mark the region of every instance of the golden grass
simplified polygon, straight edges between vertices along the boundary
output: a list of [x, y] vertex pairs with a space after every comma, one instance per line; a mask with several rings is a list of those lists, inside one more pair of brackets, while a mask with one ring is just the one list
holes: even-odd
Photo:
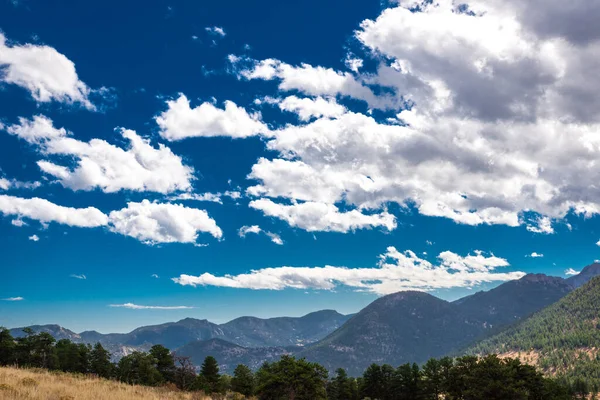
[[[19, 400], [23, 399], [42, 400], [128, 400], [132, 399], [181, 400], [213, 400], [209, 397], [200, 392], [182, 392], [172, 388], [155, 388], [130, 385], [104, 379], [36, 369], [21, 369], [5, 367], [0, 367], [0, 400]], [[235, 399], [234, 393], [222, 398]]]

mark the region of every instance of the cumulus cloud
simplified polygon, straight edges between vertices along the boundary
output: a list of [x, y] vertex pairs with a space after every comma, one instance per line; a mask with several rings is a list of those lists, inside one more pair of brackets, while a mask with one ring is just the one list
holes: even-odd
[[86, 275], [82, 274], [71, 274], [70, 277], [76, 279], [83, 280], [87, 280], [87, 279]]
[[159, 115], [155, 119], [160, 128], [160, 135], [167, 140], [175, 141], [191, 137], [209, 137], [226, 136], [236, 138], [242, 138], [267, 133], [270, 129], [261, 121], [260, 113], [248, 113], [243, 107], [239, 107], [233, 101], [226, 101], [224, 109], [218, 108], [214, 104], [206, 102], [194, 108], [190, 108], [190, 103], [185, 95], [181, 94], [178, 99], [167, 101], [168, 109]]
[[580, 271], [577, 271], [572, 268], [568, 268], [568, 269], [564, 271], [565, 275], [570, 276], [576, 275], [580, 273]]
[[131, 303], [127, 303], [123, 304], [112, 304], [108, 307], [119, 308], [123, 308], [139, 310], [143, 309], [156, 310], [172, 310], [187, 309], [191, 309], [195, 307], [187, 306], [157, 306], [139, 305]]
[[280, 236], [278, 234], [264, 230], [257, 225], [250, 226], [242, 226], [238, 231], [238, 235], [243, 238], [248, 234], [252, 233], [255, 234], [259, 234], [264, 233], [268, 237], [269, 237], [272, 242], [279, 245], [283, 245], [284, 243]]
[[123, 149], [100, 139], [93, 139], [87, 143], [70, 137], [64, 128], [56, 129], [49, 118], [42, 116], [36, 116], [31, 120], [20, 118], [19, 123], [5, 128], [8, 133], [13, 134], [35, 145], [42, 155], [47, 157], [58, 156], [69, 156], [76, 160], [74, 167], [67, 167], [48, 160], [38, 160], [38, 165], [42, 171], [56, 178], [65, 187], [75, 190], [91, 190], [98, 188], [105, 192], [116, 192], [121, 190], [148, 191], [163, 193], [190, 190], [193, 177], [193, 168], [184, 165], [182, 159], [161, 143], [157, 148], [152, 146], [148, 140], [141, 137], [135, 131], [124, 129], [119, 130], [120, 136], [129, 143], [128, 148]]
[[40, 240], [38, 236], [34, 234], [34, 235], [29, 236], [28, 238], [31, 242], [32, 241], [36, 242]]
[[9, 301], [13, 302], [14, 301], [23, 301], [24, 299], [25, 298], [18, 296], [20, 297], [12, 297], [1, 299], [4, 301]]
[[529, 257], [534, 258], [540, 258], [544, 257], [544, 254], [539, 253], [535, 252], [532, 252], [529, 256]]
[[217, 276], [207, 273], [196, 276], [182, 274], [172, 280], [180, 285], [201, 286], [212, 286], [261, 290], [282, 290], [288, 288], [300, 289], [333, 290], [342, 285], [356, 290], [373, 292], [382, 295], [405, 290], [414, 290], [429, 291], [437, 289], [460, 287], [469, 287], [485, 282], [505, 281], [520, 278], [526, 274], [522, 272], [496, 272], [495, 269], [508, 266], [508, 262], [504, 259], [478, 251], [474, 255], [461, 256], [448, 251], [440, 253], [435, 264], [420, 258], [411, 251], [399, 252], [395, 247], [388, 247], [385, 253], [381, 255], [377, 268], [351, 268], [330, 266], [320, 267], [283, 267], [258, 269], [245, 274]]
[[88, 98], [91, 92], [90, 88], [83, 82], [79, 78], [73, 62], [50, 46], [29, 44], [21, 45], [12, 45], [8, 43], [6, 37], [0, 32], [0, 81], [10, 84], [17, 85], [29, 91], [34, 99], [40, 103], [55, 101], [69, 104], [78, 103], [93, 111], [95, 107]]
[[428, 216], [442, 217], [467, 225], [494, 224], [523, 226], [533, 233], [553, 234], [554, 224], [571, 212], [588, 217], [600, 213], [600, 192], [588, 184], [600, 178], [596, 165], [600, 156], [599, 76], [593, 72], [599, 68], [600, 30], [574, 21], [597, 17], [598, 9], [576, 0], [565, 11], [563, 2], [551, 1], [546, 8], [540, 0], [525, 4], [518, 0], [428, 1], [399, 2], [372, 20], [364, 20], [354, 34], [378, 68], [364, 73], [356, 68], [353, 74], [306, 64], [294, 66], [277, 59], [254, 60], [233, 56], [229, 57], [240, 79], [277, 80], [281, 92], [294, 91], [310, 96], [348, 97], [366, 101], [371, 108], [395, 109], [397, 116], [385, 119], [351, 110], [335, 116], [322, 116], [306, 124], [291, 124], [272, 131], [266, 141], [268, 149], [280, 153], [276, 159], [259, 159], [248, 176], [258, 182], [247, 190], [249, 195], [353, 206], [361, 210], [380, 209], [390, 202], [407, 205]]
[[127, 207], [117, 211], [112, 211], [109, 215], [110, 224], [109, 229], [113, 232], [132, 237], [147, 244], [168, 243], [196, 243], [199, 233], [208, 233], [216, 238], [222, 238], [222, 231], [217, 225], [214, 219], [210, 218], [207, 211], [186, 207], [180, 204], [160, 203], [144, 200], [140, 203], [130, 202]]
[[[71, 226], [88, 228], [101, 227], [106, 227], [112, 232], [132, 237], [146, 244], [171, 243], [195, 243], [200, 233], [208, 233], [219, 240], [222, 236], [222, 231], [206, 211], [188, 207], [178, 204], [151, 202], [147, 200], [138, 203], [130, 202], [125, 208], [113, 211], [108, 215], [93, 207], [83, 208], [75, 208], [59, 206], [45, 199], [35, 198], [28, 199], [0, 194], [0, 214], [17, 216], [19, 218], [13, 221], [13, 225], [22, 227], [25, 223], [21, 219], [26, 218], [38, 221], [44, 224], [53, 222]], [[37, 236], [33, 235], [30, 239], [36, 241]]]
[[381, 227], [390, 231], [396, 228], [396, 220], [394, 216], [385, 211], [378, 214], [364, 214], [357, 210], [341, 212], [335, 205], [316, 202], [307, 202], [288, 205], [276, 203], [269, 199], [252, 200], [249, 204], [250, 207], [261, 211], [267, 216], [278, 218], [286, 222], [293, 227], [297, 227], [310, 232], [318, 231], [345, 232], [352, 231], [358, 229]]
[[26, 218], [38, 221], [42, 223], [48, 223], [55, 222], [61, 224], [78, 227], [98, 227], [108, 225], [108, 217], [98, 209], [93, 207], [82, 208], [62, 207], [42, 198], [34, 198], [28, 199], [5, 195], [0, 195], [0, 213], [6, 215], [17, 216], [19, 219]]

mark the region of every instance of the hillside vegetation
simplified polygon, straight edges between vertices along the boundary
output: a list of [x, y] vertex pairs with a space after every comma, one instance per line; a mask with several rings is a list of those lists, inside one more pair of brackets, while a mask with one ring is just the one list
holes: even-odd
[[535, 364], [546, 373], [563, 377], [569, 381], [583, 381], [593, 389], [600, 387], [600, 358], [598, 352], [600, 345], [600, 277], [596, 277], [578, 289], [572, 292], [556, 303], [548, 307], [501, 333], [479, 343], [470, 348], [466, 353], [477, 354], [502, 353], [513, 356], [519, 356], [525, 361]]
[[187, 399], [194, 400], [211, 400], [212, 398], [199, 393], [193, 393], [178, 391], [168, 387], [157, 387], [159, 388], [132, 385], [104, 379], [87, 377], [83, 375], [55, 372], [51, 372], [41, 369], [20, 369], [8, 367], [0, 367], [0, 398], [4, 400], [20, 400], [24, 399], [39, 400], [131, 400], [139, 399], [150, 400], [183, 400]]

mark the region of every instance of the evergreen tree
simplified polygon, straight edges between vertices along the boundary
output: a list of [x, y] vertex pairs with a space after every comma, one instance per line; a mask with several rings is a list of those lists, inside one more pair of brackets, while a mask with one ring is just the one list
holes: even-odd
[[15, 362], [15, 341], [11, 334], [9, 330], [3, 327], [0, 327], [0, 365], [9, 365]]
[[149, 352], [152, 357], [156, 360], [156, 367], [162, 376], [164, 381], [169, 382], [173, 382], [174, 378], [175, 369], [174, 358], [169, 349], [159, 344], [152, 346]]
[[231, 381], [231, 387], [234, 392], [240, 393], [247, 397], [253, 396], [254, 392], [255, 384], [254, 380], [254, 376], [251, 370], [246, 365], [240, 364], [235, 368], [233, 377]]
[[222, 390], [220, 386], [220, 378], [219, 367], [216, 359], [211, 356], [207, 356], [204, 361], [201, 367], [201, 371], [197, 378], [196, 387], [204, 391], [208, 394], [221, 392]]
[[98, 341], [94, 346], [90, 354], [90, 372], [104, 378], [110, 378], [114, 373], [114, 364], [110, 360], [110, 354]]
[[361, 391], [361, 396], [373, 399], [383, 399], [385, 391], [383, 373], [380, 365], [375, 364], [371, 364], [365, 371], [363, 375]]

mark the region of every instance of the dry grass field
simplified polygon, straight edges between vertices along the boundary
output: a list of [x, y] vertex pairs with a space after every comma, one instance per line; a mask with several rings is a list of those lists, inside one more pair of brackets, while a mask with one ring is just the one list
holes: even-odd
[[[0, 367], [0, 400], [19, 400], [23, 399], [48, 400], [120, 400], [141, 399], [172, 400], [212, 400], [214, 399], [201, 393], [182, 392], [169, 388], [153, 388], [141, 386], [134, 386], [112, 381], [90, 377], [63, 373], [49, 372], [45, 370], [23, 369]], [[244, 399], [238, 393], [220, 397], [226, 399]]]

